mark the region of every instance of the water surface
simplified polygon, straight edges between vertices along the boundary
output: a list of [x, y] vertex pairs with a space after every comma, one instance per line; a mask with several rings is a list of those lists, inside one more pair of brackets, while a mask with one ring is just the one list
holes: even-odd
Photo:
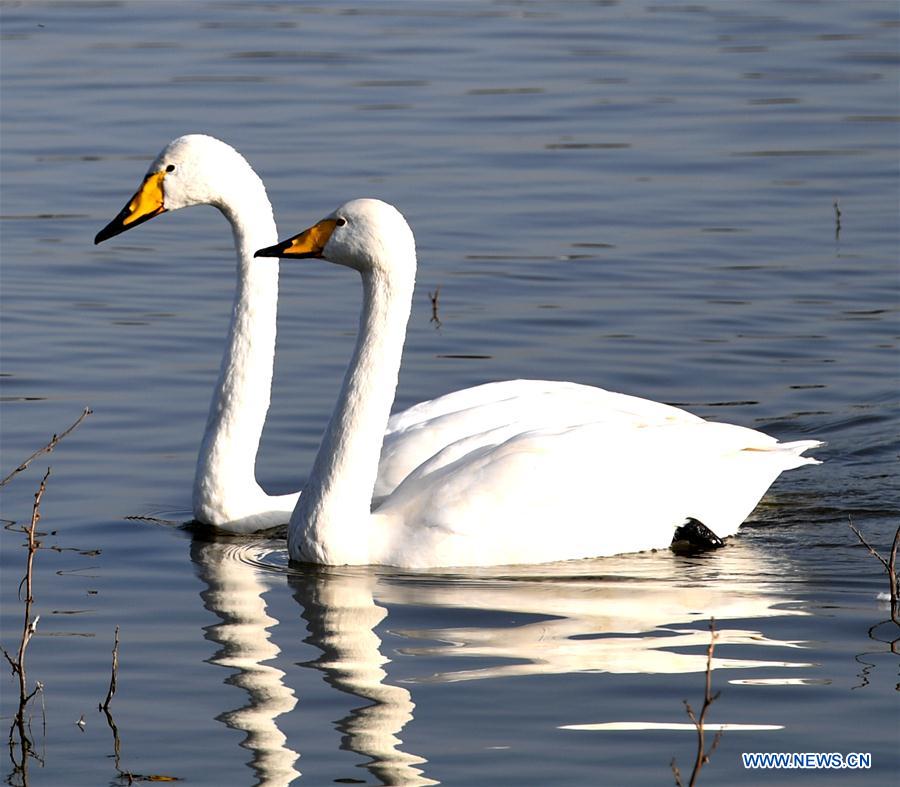
[[[4, 3], [1, 7], [2, 471], [7, 472], [91, 405], [95, 415], [3, 490], [2, 517], [26, 523], [39, 477], [50, 463], [34, 582], [38, 631], [29, 648], [29, 679], [42, 681], [46, 728], [38, 703], [32, 725], [39, 748], [25, 775], [6, 768], [10, 784], [122, 784], [122, 773], [171, 775], [191, 784], [672, 784], [670, 760], [689, 773], [695, 742], [690, 729], [649, 729], [688, 722], [682, 702], [702, 703], [709, 617], [718, 628], [710, 722], [729, 724], [700, 784], [884, 784], [899, 769], [896, 630], [889, 625], [884, 572], [847, 529], [850, 518], [885, 553], [900, 517], [897, 477], [898, 13], [893, 1], [718, 3], [622, 2], [371, 3], [133, 2]], [[758, 427], [784, 440], [820, 438], [822, 466], [786, 473], [726, 549], [696, 558], [657, 553], [534, 568], [408, 575], [387, 570], [288, 568], [283, 540], [217, 538], [187, 529], [191, 478], [233, 295], [233, 255], [229, 227], [212, 208], [171, 213], [97, 248], [92, 236], [120, 209], [163, 144], [188, 131], [214, 134], [240, 149], [266, 182], [282, 235], [298, 231], [350, 197], [376, 196], [399, 205], [417, 234], [421, 267], [396, 407], [486, 380], [526, 377], [569, 379], [679, 404], [703, 416]], [[344, 271], [313, 264], [283, 266], [276, 379], [257, 474], [270, 492], [294, 490], [305, 478], [349, 355], [359, 302], [357, 282]], [[871, 771], [744, 771], [744, 751], [872, 752]], [[2, 535], [2, 645], [11, 652], [21, 631], [22, 537], [11, 524]], [[119, 688], [111, 705], [120, 747], [98, 706], [107, 693], [114, 628], [120, 626]], [[15, 683], [2, 682], [4, 720], [14, 711]], [[428, 294], [440, 288], [436, 316]]]

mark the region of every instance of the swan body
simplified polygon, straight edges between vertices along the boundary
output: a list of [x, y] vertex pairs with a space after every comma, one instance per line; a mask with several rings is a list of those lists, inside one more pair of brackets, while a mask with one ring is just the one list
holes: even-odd
[[[382, 440], [396, 388], [416, 272], [415, 244], [411, 230], [398, 210], [378, 200], [353, 200], [301, 234], [257, 252], [257, 257], [319, 257], [358, 270], [363, 282], [363, 304], [357, 341], [333, 414], [289, 525], [288, 546], [292, 560], [327, 564], [383, 564], [409, 568], [537, 563], [608, 555], [669, 547], [676, 529], [690, 519], [699, 520], [721, 538], [734, 534], [781, 471], [817, 461], [801, 454], [821, 443], [812, 440], [784, 443], [745, 427], [709, 422], [671, 406], [574, 384], [516, 380], [462, 391], [392, 418], [393, 435], [420, 430], [434, 436], [439, 448], [403, 477], [377, 487], [378, 457], [404, 451], [389, 434], [382, 453]], [[451, 433], [463, 435], [442, 442]]]
[[[221, 140], [197, 133], [173, 139], [156, 157], [136, 193], [116, 217], [95, 236], [96, 244], [133, 228], [165, 212], [198, 205], [210, 205], [218, 209], [231, 225], [235, 248], [237, 283], [225, 347], [197, 460], [192, 496], [193, 516], [199, 521], [230, 532], [250, 532], [287, 523], [300, 494], [269, 495], [255, 480], [255, 464], [271, 396], [276, 340], [279, 260], [252, 261], [255, 249], [277, 242], [276, 224], [264, 184], [241, 154]], [[385, 435], [385, 453], [377, 476], [376, 495], [385, 496], [418, 465], [448, 443], [471, 434], [474, 424], [489, 423], [500, 402], [507, 402], [515, 393], [512, 382], [487, 384], [422, 403], [392, 417]], [[567, 384], [518, 381], [520, 396], [558, 386], [560, 398], [568, 396]]]

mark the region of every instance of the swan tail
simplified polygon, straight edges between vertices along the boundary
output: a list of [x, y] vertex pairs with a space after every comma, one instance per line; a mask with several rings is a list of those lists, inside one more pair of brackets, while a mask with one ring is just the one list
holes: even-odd
[[791, 469], [809, 464], [821, 464], [821, 460], [803, 455], [807, 451], [823, 446], [824, 442], [817, 440], [804, 440], [785, 443], [779, 443], [773, 446], [745, 448], [746, 451], [761, 451], [778, 454], [783, 460], [782, 471]]
[[741, 449], [717, 467], [710, 468], [703, 480], [703, 486], [689, 512], [690, 516], [702, 523], [721, 539], [734, 535], [779, 475], [788, 470], [810, 464], [820, 464], [819, 460], [802, 454], [823, 444], [819, 440], [805, 440], [783, 443], [773, 442], [756, 442]]

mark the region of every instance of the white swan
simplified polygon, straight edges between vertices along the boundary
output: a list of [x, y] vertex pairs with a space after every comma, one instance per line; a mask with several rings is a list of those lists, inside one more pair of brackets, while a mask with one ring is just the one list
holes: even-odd
[[[197, 205], [211, 205], [220, 210], [232, 227], [237, 259], [237, 285], [228, 336], [197, 461], [192, 498], [193, 516], [199, 521], [232, 532], [249, 532], [286, 523], [300, 494], [268, 495], [255, 480], [255, 462], [270, 400], [275, 350], [279, 260], [252, 261], [253, 250], [277, 242], [276, 224], [264, 184], [244, 158], [232, 147], [211, 136], [192, 134], [173, 139], [157, 156], [136, 193], [117, 216], [95, 236], [97, 244], [139, 225], [164, 212]], [[445, 445], [486, 426], [505, 423], [509, 397], [516, 396], [521, 411], [530, 397], [543, 397], [552, 391], [556, 397], [573, 396], [571, 407], [576, 407], [589, 387], [540, 381], [516, 381], [487, 384], [424, 402], [394, 416], [388, 426], [375, 491], [377, 498], [388, 494], [410, 471]]]
[[97, 244], [167, 211], [195, 205], [214, 205], [231, 224], [237, 255], [237, 286], [227, 341], [197, 462], [192, 499], [193, 514], [197, 520], [236, 532], [247, 532], [284, 523], [287, 511], [293, 509], [299, 493], [271, 497], [255, 480], [255, 461], [270, 401], [275, 346], [278, 287], [278, 260], [269, 260], [263, 265], [251, 263], [253, 250], [278, 238], [272, 210], [262, 181], [238, 152], [215, 138], [202, 135], [186, 135], [170, 142], [154, 161], [137, 192], [117, 216], [94, 238]]
[[[733, 534], [782, 470], [817, 461], [799, 454], [820, 444], [815, 439], [782, 444], [761, 432], [738, 426], [708, 422], [674, 408], [597, 391], [597, 405], [574, 412], [558, 412], [551, 396], [520, 425], [513, 416], [507, 425], [477, 431], [437, 452], [402, 480], [395, 490], [371, 507], [383, 435], [395, 393], [416, 271], [415, 241], [408, 224], [395, 208], [377, 200], [352, 200], [303, 233], [255, 253], [261, 257], [320, 257], [359, 271], [364, 286], [358, 341], [306, 487], [291, 517], [287, 543], [293, 560], [329, 564], [383, 564], [414, 568], [547, 562], [668, 547], [678, 526], [696, 519], [721, 538]], [[551, 425], [534, 428], [547, 415]]]

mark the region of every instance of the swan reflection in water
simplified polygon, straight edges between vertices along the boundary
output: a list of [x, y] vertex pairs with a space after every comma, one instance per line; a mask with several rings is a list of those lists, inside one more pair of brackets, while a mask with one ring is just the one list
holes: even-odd
[[[779, 594], [774, 583], [759, 579], [763, 575], [778, 576], [775, 566], [755, 549], [736, 545], [692, 560], [665, 551], [533, 567], [531, 573], [514, 569], [484, 571], [477, 581], [384, 582], [378, 599], [389, 605], [415, 604], [435, 607], [493, 611], [539, 616], [539, 620], [518, 625], [393, 630], [400, 636], [437, 643], [401, 649], [403, 654], [425, 657], [473, 657], [508, 660], [507, 664], [432, 674], [414, 682], [446, 682], [515, 676], [595, 672], [622, 674], [680, 674], [706, 671], [710, 617], [717, 620], [717, 645], [802, 647], [802, 643], [771, 638], [754, 629], [729, 627], [726, 621], [809, 614], [801, 610], [777, 608], [791, 599]], [[762, 658], [757, 659], [713, 657], [712, 669], [806, 667], [810, 664]], [[672, 648], [690, 648], [695, 653], [673, 652]]]
[[[194, 535], [190, 555], [207, 587], [201, 594], [205, 607], [223, 621], [205, 628], [206, 638], [221, 646], [209, 662], [235, 670], [226, 682], [244, 689], [249, 697], [242, 707], [222, 713], [216, 718], [231, 728], [247, 733], [240, 745], [252, 752], [250, 767], [255, 771], [258, 787], [277, 787], [288, 785], [302, 774], [294, 766], [300, 755], [287, 745], [287, 739], [277, 725], [278, 717], [294, 709], [298, 701], [293, 690], [285, 684], [285, 672], [265, 663], [282, 653], [271, 637], [271, 628], [293, 622], [280, 622], [268, 614], [264, 596], [285, 575], [273, 573], [264, 559], [281, 545], [245, 537], [225, 537], [206, 531]], [[373, 591], [378, 577], [367, 569], [326, 570], [310, 567], [308, 573], [290, 573], [290, 582], [308, 629], [306, 641], [322, 652], [322, 656], [302, 665], [322, 671], [329, 685], [368, 702], [335, 724], [343, 736], [341, 747], [368, 758], [367, 769], [384, 785], [436, 785], [416, 767], [425, 760], [401, 750], [398, 734], [411, 719], [414, 706], [409, 690], [385, 682], [387, 659], [380, 654], [381, 641], [373, 629], [387, 616], [387, 610], [374, 602]]]
[[[787, 567], [742, 541], [700, 558], [684, 558], [665, 552], [530, 567], [488, 569], [460, 574], [399, 574], [361, 567], [287, 569], [287, 577], [307, 628], [306, 642], [321, 651], [321, 656], [299, 665], [320, 671], [330, 686], [366, 701], [334, 725], [342, 735], [341, 747], [367, 758], [364, 766], [382, 785], [435, 785], [424, 771], [426, 760], [403, 749], [402, 731], [413, 719], [415, 706], [408, 686], [429, 682], [445, 683], [501, 677], [589, 672], [677, 674], [705, 671], [709, 617], [717, 619], [717, 644], [752, 646], [754, 658], [714, 657], [713, 669], [808, 667], [806, 663], [762, 656], [768, 648], [801, 648], [803, 643], [773, 639], [745, 625], [747, 620], [809, 614], [801, 610], [780, 608], [791, 599], [777, 589]], [[248, 732], [243, 745], [254, 752], [252, 763], [262, 785], [288, 784], [300, 774], [293, 767], [299, 755], [289, 748], [276, 723], [279, 716], [293, 709], [297, 701], [282, 671], [262, 663], [280, 653], [268, 631], [278, 622], [268, 615], [262, 595], [268, 588], [259, 575], [275, 568], [270, 559], [284, 550], [277, 542], [247, 542], [237, 548], [233, 538], [223, 543], [195, 541], [192, 552], [209, 587], [203, 594], [205, 605], [224, 621], [207, 629], [207, 636], [224, 646], [211, 661], [238, 670], [230, 681], [249, 693], [246, 707], [220, 715], [220, 721]], [[393, 630], [392, 634], [422, 643], [399, 651], [417, 658], [405, 664], [426, 665], [434, 658], [463, 657], [490, 659], [490, 666], [415, 675], [389, 679], [379, 631], [393, 608], [405, 606], [494, 612], [500, 625]], [[511, 626], [511, 615], [534, 615], [537, 620]], [[744, 626], [728, 626], [728, 620], [744, 620]], [[238, 553], [242, 549], [253, 554], [249, 560]], [[690, 647], [695, 653], [672, 652]]]
[[424, 758], [402, 751], [400, 733], [413, 716], [414, 704], [407, 688], [386, 682], [385, 666], [390, 660], [381, 653], [381, 640], [374, 630], [388, 615], [387, 609], [374, 601], [374, 592], [379, 577], [367, 568], [346, 567], [331, 569], [310, 566], [302, 573], [290, 573], [289, 580], [306, 621], [309, 635], [305, 641], [323, 651], [321, 656], [302, 665], [322, 671], [328, 684], [341, 691], [368, 701], [335, 725], [342, 734], [342, 748], [367, 757], [366, 767], [383, 785], [431, 785], [439, 783], [426, 777], [418, 766], [425, 763]]
[[205, 627], [205, 638], [221, 646], [208, 662], [236, 671], [225, 681], [247, 692], [247, 701], [242, 707], [221, 713], [216, 718], [230, 728], [245, 732], [246, 736], [240, 745], [253, 753], [249, 765], [255, 771], [257, 787], [281, 787], [289, 784], [301, 774], [293, 767], [300, 755], [286, 745], [287, 739], [277, 725], [277, 718], [295, 707], [297, 699], [292, 689], [284, 684], [285, 672], [264, 663], [279, 655], [280, 650], [270, 637], [270, 629], [280, 622], [268, 615], [264, 595], [272, 586], [263, 582], [264, 574], [241, 558], [241, 550], [252, 549], [252, 542], [233, 538], [217, 538], [212, 534], [203, 533], [193, 537], [190, 554], [199, 576], [208, 586], [201, 594], [205, 608], [220, 618], [222, 622]]

